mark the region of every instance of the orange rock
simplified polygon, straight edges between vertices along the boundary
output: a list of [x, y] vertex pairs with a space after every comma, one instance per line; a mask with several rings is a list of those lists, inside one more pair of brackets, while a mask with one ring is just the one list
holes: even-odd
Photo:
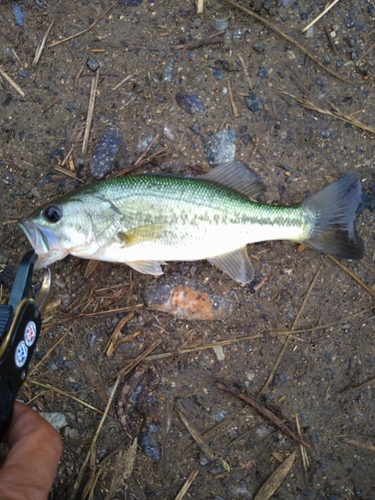
[[213, 295], [198, 282], [179, 275], [158, 280], [156, 284], [146, 287], [144, 294], [145, 301], [150, 309], [167, 312], [182, 320], [221, 320], [230, 316], [232, 312], [232, 302], [228, 299], [219, 296]]

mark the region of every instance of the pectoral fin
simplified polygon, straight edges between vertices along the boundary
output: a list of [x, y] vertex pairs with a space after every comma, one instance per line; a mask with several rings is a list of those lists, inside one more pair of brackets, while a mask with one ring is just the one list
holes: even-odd
[[247, 253], [246, 246], [232, 252], [216, 256], [210, 259], [212, 263], [227, 274], [236, 281], [244, 285], [251, 282], [254, 277], [254, 270]]
[[141, 273], [145, 274], [149, 274], [158, 276], [163, 274], [163, 272], [160, 264], [166, 264], [165, 262], [151, 261], [133, 261], [131, 262], [126, 262], [126, 264]]
[[146, 225], [137, 227], [125, 232], [119, 232], [118, 236], [125, 246], [129, 246], [141, 243], [148, 241], [152, 241], [157, 239], [164, 230], [164, 226], [160, 224], [155, 224], [153, 225]]
[[235, 162], [230, 162], [219, 165], [207, 173], [201, 176], [201, 178], [210, 180], [231, 188], [249, 197], [254, 196], [266, 188], [258, 176], [258, 175], [253, 172], [242, 162], [237, 161]]

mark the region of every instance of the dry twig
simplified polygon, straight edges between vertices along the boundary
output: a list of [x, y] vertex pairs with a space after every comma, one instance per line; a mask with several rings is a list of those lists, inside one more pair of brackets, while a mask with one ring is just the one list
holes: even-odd
[[366, 443], [360, 442], [356, 440], [348, 438], [344, 441], [355, 446], [375, 452], [375, 446]]
[[285, 424], [285, 421], [280, 418], [263, 405], [253, 398], [237, 390], [238, 389], [227, 387], [224, 383], [217, 382], [216, 384], [219, 389], [230, 393], [237, 397], [245, 402], [250, 405], [267, 418], [285, 434], [291, 437], [292, 439], [306, 447], [309, 447], [310, 445], [296, 434], [289, 426]]

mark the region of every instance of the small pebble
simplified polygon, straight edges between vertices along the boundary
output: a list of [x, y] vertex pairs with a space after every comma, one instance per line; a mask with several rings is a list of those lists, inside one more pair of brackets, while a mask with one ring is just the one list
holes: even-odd
[[338, 60], [337, 59], [336, 64], [337, 69], [341, 69], [343, 65], [343, 61], [342, 60]]
[[270, 10], [273, 4], [273, 0], [266, 0], [263, 6], [264, 9], [266, 10]]
[[246, 100], [246, 104], [248, 108], [251, 112], [257, 112], [263, 110], [264, 102], [262, 99], [258, 98], [256, 94], [252, 92], [244, 99]]
[[225, 77], [224, 73], [219, 69], [217, 68], [216, 67], [213, 71], [213, 75], [216, 80], [219, 81], [224, 79]]
[[55, 412], [41, 412], [38, 414], [42, 417], [48, 422], [58, 431], [68, 425], [68, 422], [66, 417], [63, 413]]
[[202, 100], [195, 94], [181, 91], [177, 93], [175, 98], [178, 105], [188, 113], [193, 114], [197, 112], [201, 112], [205, 111], [205, 106]]
[[141, 4], [143, 0], [118, 0], [118, 3], [125, 6], [126, 7], [130, 7], [137, 6]]
[[12, 10], [15, 21], [15, 25], [21, 27], [23, 27], [24, 15], [22, 8], [18, 3], [14, 2], [11, 5]]
[[172, 142], [174, 142], [175, 138], [175, 137], [172, 131], [171, 127], [167, 122], [164, 126], [163, 130], [163, 134], [166, 138]]
[[169, 61], [166, 65], [164, 69], [163, 76], [163, 81], [167, 83], [169, 83], [172, 81], [174, 74], [173, 76], [174, 65], [172, 61]]
[[330, 131], [326, 129], [323, 129], [320, 131], [320, 135], [324, 138], [329, 138], [331, 136], [331, 132]]
[[244, 35], [244, 31], [241, 29], [236, 29], [238, 30], [234, 30], [232, 36], [233, 39], [238, 39], [238, 40], [242, 39]]
[[257, 76], [261, 79], [267, 79], [268, 77], [268, 73], [266, 68], [264, 67], [259, 67], [258, 69]]
[[348, 38], [347, 42], [349, 47], [353, 48], [356, 44], [356, 38], [352, 37]]
[[203, 466], [207, 465], [210, 461], [205, 455], [201, 454], [199, 456], [199, 461], [202, 466]]
[[89, 69], [94, 72], [99, 68], [99, 65], [98, 61], [91, 56], [90, 55], [87, 59], [86, 64]]
[[258, 52], [262, 52], [263, 49], [261, 43], [259, 42], [255, 42], [253, 45], [254, 50], [256, 50]]
[[316, 85], [320, 86], [324, 86], [324, 82], [323, 82], [322, 78], [319, 77], [315, 79], [317, 80], [315, 81]]
[[143, 452], [148, 456], [154, 459], [155, 460], [160, 460], [161, 454], [159, 449], [156, 445], [151, 436], [148, 430], [145, 431], [140, 433], [139, 440], [139, 444]]
[[236, 138], [236, 132], [234, 129], [230, 130], [223, 129], [210, 139], [204, 143], [204, 152], [207, 158], [208, 162], [212, 165], [218, 165], [222, 163], [226, 163], [234, 160], [236, 146], [233, 142]]
[[301, 13], [301, 16], [300, 16], [302, 20], [307, 20], [308, 18], [308, 14], [306, 13]]
[[137, 153], [141, 153], [145, 152], [148, 147], [151, 143], [153, 139], [153, 136], [148, 134], [142, 134], [136, 148], [136, 151]]
[[107, 127], [104, 132], [97, 146], [90, 163], [91, 173], [96, 179], [100, 179], [110, 171], [113, 165], [116, 156], [122, 144], [122, 132], [119, 128], [111, 127]]
[[191, 126], [191, 130], [196, 134], [200, 134], [201, 130], [201, 128], [200, 124], [196, 122], [197, 123], [195, 123]]
[[352, 60], [353, 60], [357, 59], [358, 55], [357, 51], [352, 51], [350, 55], [351, 59]]
[[348, 29], [349, 27], [349, 29], [354, 27], [354, 21], [350, 19], [346, 21], [345, 20], [345, 24]]

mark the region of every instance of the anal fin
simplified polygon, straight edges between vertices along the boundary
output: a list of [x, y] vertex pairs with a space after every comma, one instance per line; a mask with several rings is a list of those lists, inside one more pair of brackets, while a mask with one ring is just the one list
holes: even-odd
[[254, 277], [254, 270], [247, 253], [246, 246], [245, 246], [231, 252], [213, 257], [214, 258], [209, 259], [213, 264], [226, 273], [234, 280], [244, 285], [251, 282]]
[[162, 261], [158, 262], [159, 261], [144, 261], [140, 260], [138, 261], [125, 262], [127, 265], [139, 272], [145, 274], [149, 274], [157, 276], [164, 274], [160, 264], [165, 265], [166, 263]]

